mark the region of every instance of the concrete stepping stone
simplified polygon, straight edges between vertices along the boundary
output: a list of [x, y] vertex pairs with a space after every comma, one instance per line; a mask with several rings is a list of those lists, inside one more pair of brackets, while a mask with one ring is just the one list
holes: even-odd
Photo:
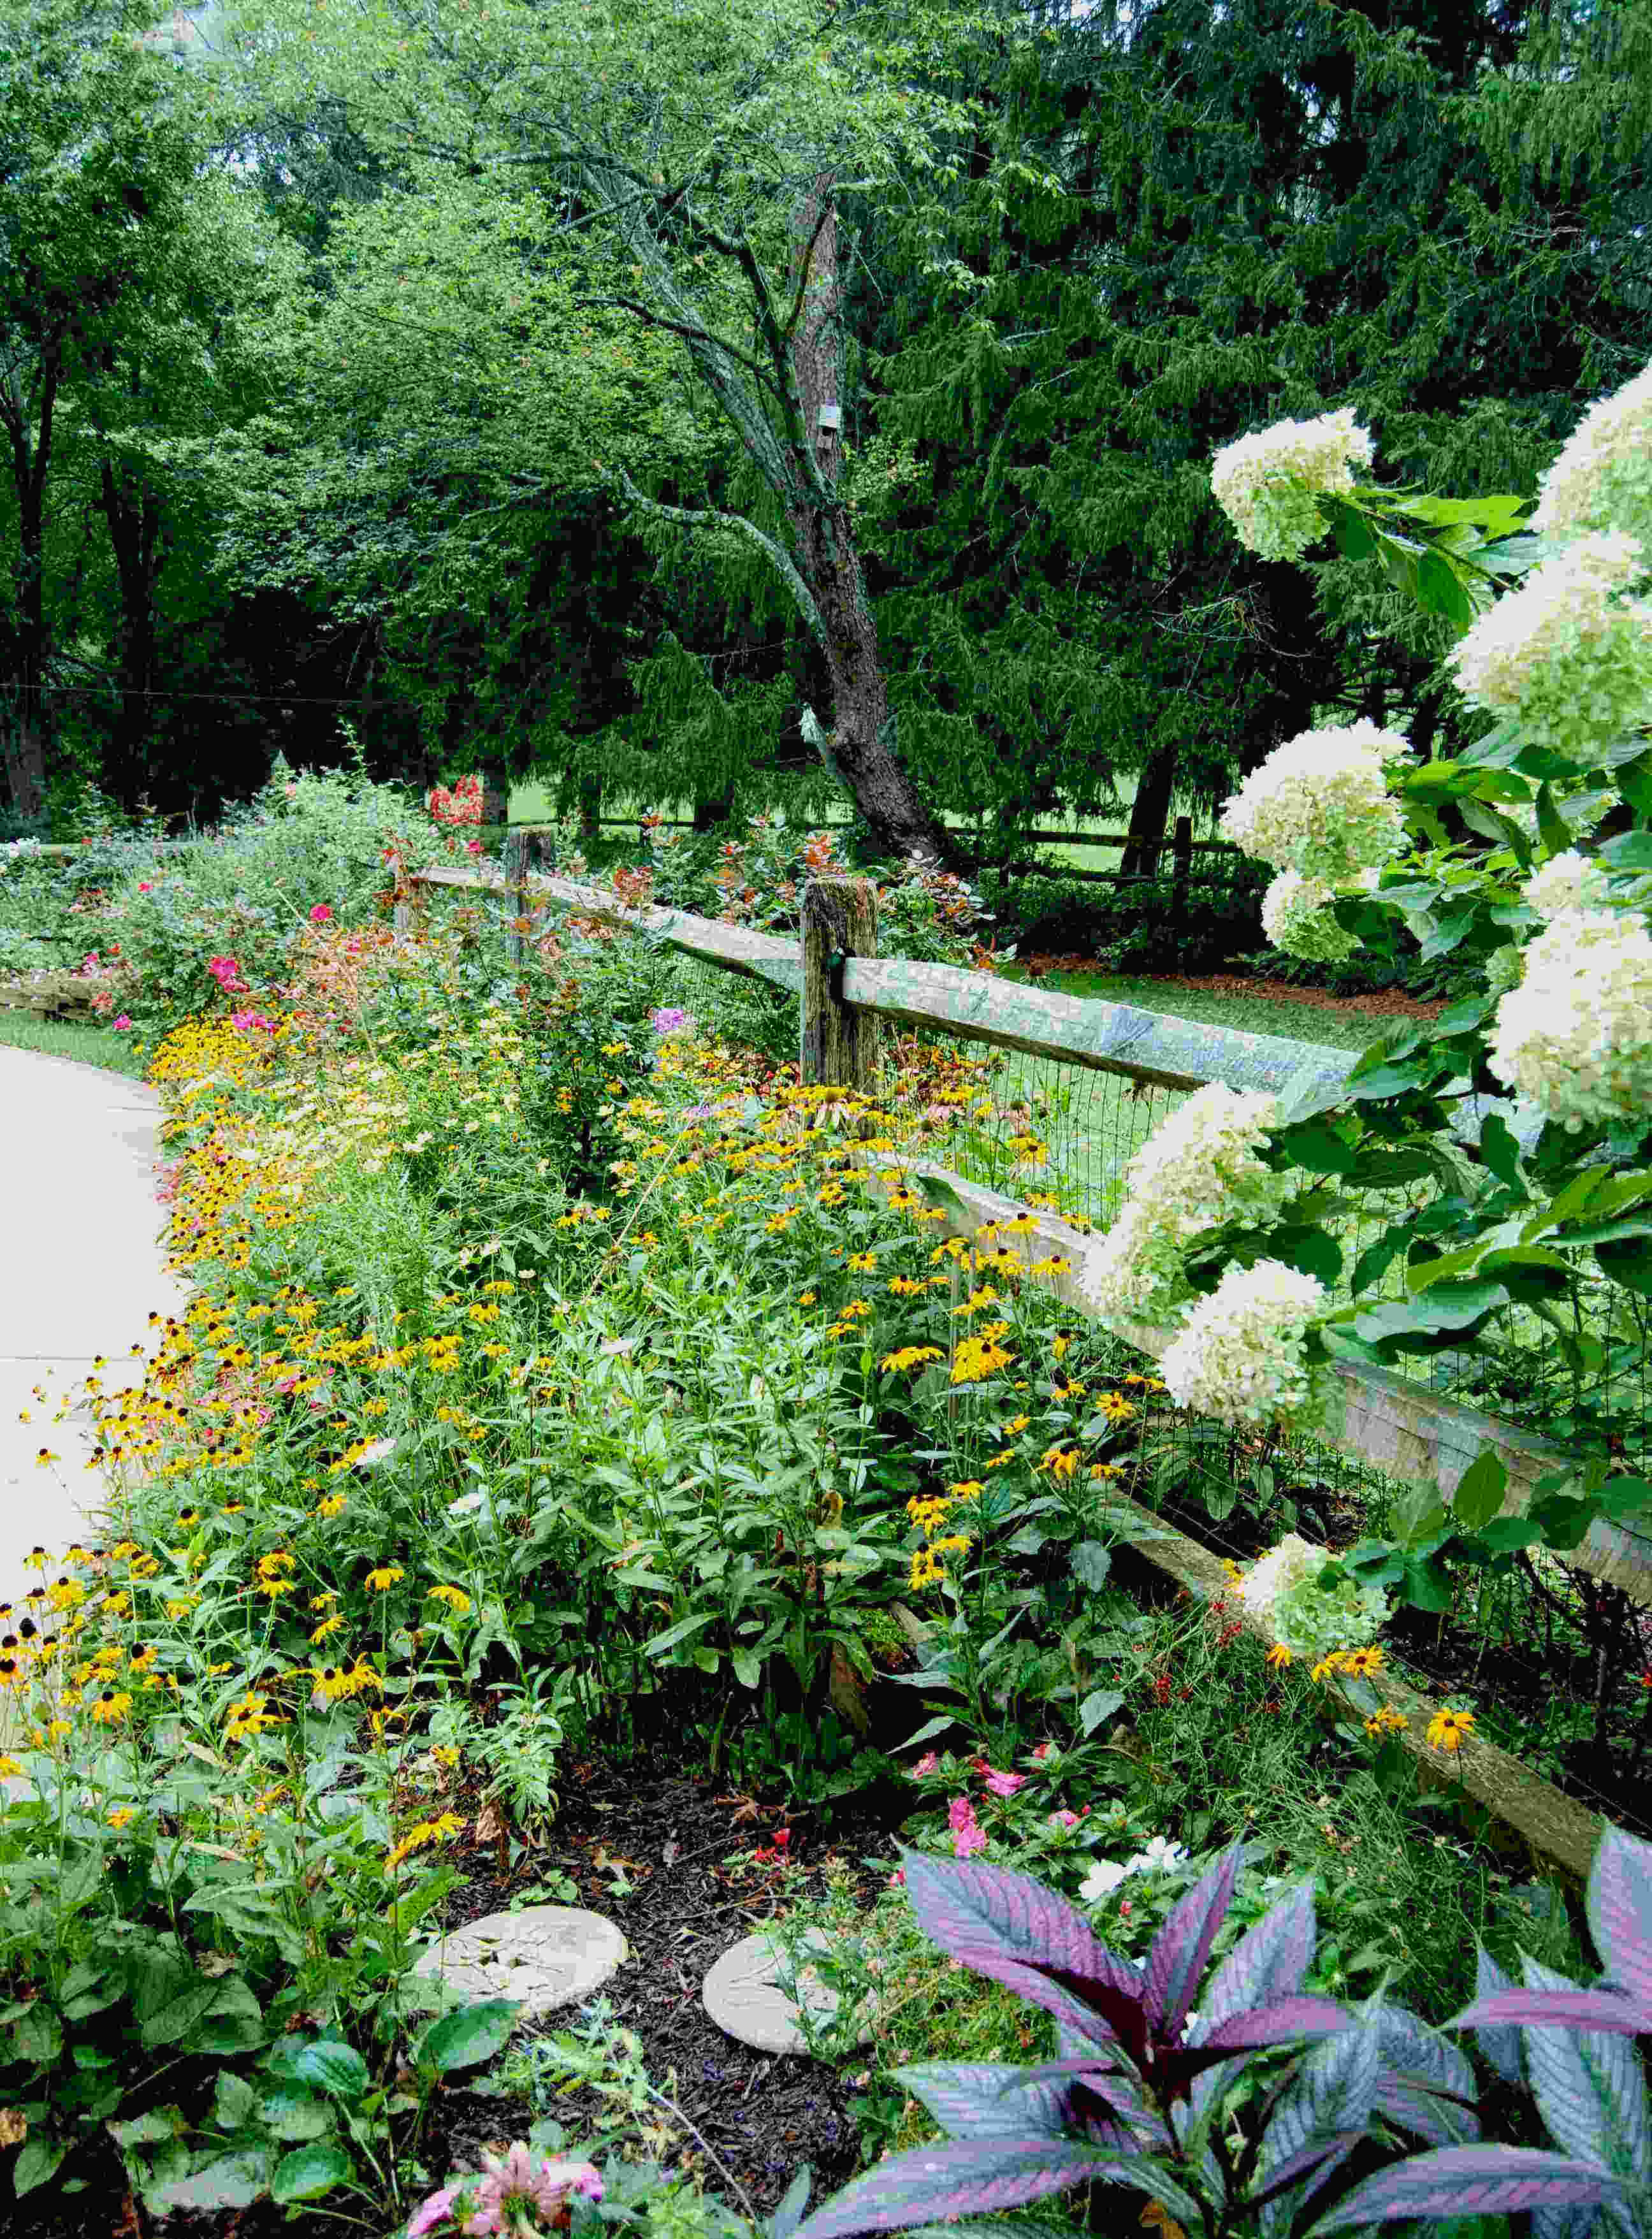
[[[802, 2053], [807, 2050], [797, 2005], [780, 1987], [779, 1978], [786, 1963], [781, 1944], [766, 1930], [744, 1939], [722, 1955], [707, 1971], [702, 1984], [702, 2001], [711, 2018], [729, 2036], [770, 2053]], [[824, 2020], [837, 2010], [840, 1999], [806, 1963], [799, 1970], [797, 1986], [809, 2013]], [[804, 1950], [828, 1951], [828, 1942], [818, 1930], [804, 1938]], [[859, 2033], [863, 2043], [871, 2035], [870, 2023]]]
[[583, 2000], [609, 1979], [629, 1955], [620, 1928], [601, 1916], [579, 1908], [547, 1904], [489, 1915], [445, 1935], [421, 1955], [413, 1970], [476, 1999], [505, 1996], [520, 2002], [527, 2018]]

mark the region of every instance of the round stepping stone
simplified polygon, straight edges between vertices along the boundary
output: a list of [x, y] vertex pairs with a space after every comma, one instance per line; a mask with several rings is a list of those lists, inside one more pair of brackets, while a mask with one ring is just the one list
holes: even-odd
[[[782, 1947], [767, 1931], [749, 1936], [724, 1953], [707, 1973], [702, 1984], [702, 2001], [710, 2016], [725, 2031], [740, 2041], [770, 2053], [799, 2053], [807, 2050], [796, 2003], [780, 1989], [778, 1979], [786, 1963]], [[809, 2013], [824, 2019], [836, 2011], [839, 1998], [806, 1963], [799, 1970], [797, 1986]], [[804, 1940], [805, 1951], [829, 1950], [826, 1938], [813, 1931]], [[869, 2023], [859, 2035], [862, 2043], [872, 2035]]]
[[525, 2018], [582, 2000], [611, 1977], [628, 1956], [625, 1939], [616, 1924], [589, 1910], [547, 1903], [488, 1916], [447, 1934], [421, 1955], [413, 1970], [475, 1998], [506, 1996], [521, 2003]]

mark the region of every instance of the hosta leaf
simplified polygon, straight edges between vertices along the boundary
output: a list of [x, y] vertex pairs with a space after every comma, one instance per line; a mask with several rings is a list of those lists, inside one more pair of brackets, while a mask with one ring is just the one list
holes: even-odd
[[1646, 2007], [1652, 2007], [1652, 1846], [1609, 1825], [1597, 1851], [1586, 1890], [1586, 1910], [1594, 1941], [1609, 1980]]
[[[927, 2220], [1016, 2207], [1090, 2182], [1107, 2180], [1146, 2189], [1149, 2181], [1163, 2193], [1162, 2182], [1155, 2164], [1129, 2156], [1109, 2156], [1080, 2142], [988, 2140], [942, 2143], [893, 2156], [852, 2182], [800, 2226], [795, 2239], [846, 2239], [846, 2234], [902, 2229]], [[1178, 2207], [1167, 2198], [1164, 2205], [1181, 2220], [1184, 2211], [1189, 2227], [1198, 2221], [1197, 2207], [1190, 2201]]]
[[354, 2174], [354, 2166], [348, 2155], [335, 2144], [326, 2143], [303, 2144], [282, 2156], [275, 2167], [269, 2183], [273, 2199], [282, 2203], [315, 2198], [342, 2183], [348, 2183]]
[[1475, 2145], [1432, 2151], [1397, 2163], [1355, 2185], [1304, 2237], [1324, 2239], [1330, 2233], [1398, 2221], [1440, 2222], [1464, 2216], [1499, 2215], [1545, 2209], [1576, 2209], [1609, 2201], [1629, 2202], [1635, 2189], [1602, 2171], [1559, 2154], [1520, 2147]]
[[415, 2066], [443, 2075], [482, 2063], [500, 2052], [509, 2040], [521, 2010], [519, 2003], [503, 1998], [480, 2002], [445, 2014], [428, 2024], [413, 2053]]
[[1144, 1996], [1151, 2024], [1156, 2031], [1174, 2038], [1191, 2005], [1216, 1937], [1230, 1907], [1244, 1846], [1233, 1844], [1172, 1909], [1151, 1945], [1143, 1979]]

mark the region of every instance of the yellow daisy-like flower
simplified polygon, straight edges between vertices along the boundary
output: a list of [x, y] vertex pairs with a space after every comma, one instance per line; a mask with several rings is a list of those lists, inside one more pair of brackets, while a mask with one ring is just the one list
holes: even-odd
[[294, 1581], [277, 1578], [261, 1578], [255, 1581], [256, 1589], [259, 1592], [274, 1600], [295, 1591]]
[[395, 1565], [384, 1565], [371, 1571], [364, 1582], [369, 1591], [385, 1592], [405, 1577], [404, 1570]]
[[956, 1499], [969, 1498], [980, 1494], [985, 1489], [982, 1480], [965, 1480], [948, 1485], [948, 1493]]
[[852, 1271], [859, 1272], [874, 1272], [878, 1263], [877, 1252], [869, 1251], [850, 1255], [846, 1262], [847, 1267]]
[[1119, 1424], [1133, 1419], [1137, 1412], [1137, 1408], [1117, 1391], [1099, 1396], [1096, 1402], [1098, 1411], [1111, 1422]]
[[316, 1505], [313, 1512], [318, 1518], [331, 1521], [343, 1512], [347, 1505], [347, 1496], [341, 1492], [324, 1497]]
[[1378, 1644], [1360, 1647], [1346, 1652], [1343, 1657], [1341, 1668], [1346, 1675], [1356, 1678], [1367, 1678], [1385, 1667], [1385, 1652]]
[[1459, 1751], [1464, 1738], [1472, 1737], [1476, 1724], [1475, 1713], [1447, 1708], [1440, 1711], [1432, 1717], [1426, 1730], [1426, 1739], [1430, 1746], [1454, 1755]]
[[107, 1816], [109, 1826], [118, 1831], [124, 1829], [137, 1815], [134, 1808], [122, 1807], [112, 1810]]
[[1318, 1684], [1339, 1671], [1343, 1667], [1343, 1651], [1332, 1651], [1317, 1663], [1310, 1670], [1310, 1678], [1311, 1682]]
[[1046, 1450], [1037, 1466], [1040, 1471], [1046, 1471], [1055, 1479], [1071, 1479], [1075, 1473], [1079, 1454], [1076, 1448], [1053, 1446]]
[[321, 1644], [343, 1627], [345, 1620], [342, 1613], [335, 1611], [323, 1619], [310, 1633], [309, 1639], [313, 1644]]
[[1098, 1462], [1089, 1465], [1087, 1473], [1091, 1479], [1097, 1481], [1118, 1478], [1125, 1473], [1121, 1465], [1105, 1462]]
[[1025, 1413], [1011, 1418], [1000, 1426], [998, 1433], [1001, 1439], [1006, 1439], [1018, 1435], [1027, 1428], [1032, 1418]]
[[1293, 1661], [1292, 1651], [1282, 1642], [1276, 1642], [1267, 1651], [1265, 1662], [1271, 1666], [1279, 1670], [1287, 1666]]
[[884, 1357], [879, 1365], [883, 1371], [903, 1372], [943, 1358], [942, 1349], [933, 1345], [916, 1345], [900, 1349]]
[[275, 1578], [292, 1571], [295, 1568], [294, 1557], [285, 1551], [276, 1550], [268, 1553], [260, 1558], [256, 1566], [259, 1578], [267, 1580]]
[[469, 1596], [455, 1586], [447, 1584], [439, 1584], [427, 1590], [427, 1598], [437, 1599], [458, 1614], [467, 1613], [472, 1606]]
[[967, 1552], [972, 1544], [972, 1536], [967, 1534], [955, 1534], [932, 1541], [929, 1552], [937, 1558], [950, 1553], [962, 1556]]
[[130, 1710], [133, 1698], [129, 1693], [106, 1688], [90, 1706], [90, 1713], [95, 1723], [114, 1724], [121, 1723]]
[[809, 1306], [818, 1302], [818, 1292], [812, 1290], [800, 1294], [799, 1303], [804, 1306]]
[[1408, 1728], [1409, 1721], [1406, 1717], [1388, 1706], [1384, 1706], [1363, 1723], [1366, 1734], [1375, 1738], [1380, 1738], [1388, 1733], [1400, 1731]]
[[0, 1777], [18, 1777], [23, 1776], [24, 1769], [20, 1762], [8, 1754], [0, 1753]]

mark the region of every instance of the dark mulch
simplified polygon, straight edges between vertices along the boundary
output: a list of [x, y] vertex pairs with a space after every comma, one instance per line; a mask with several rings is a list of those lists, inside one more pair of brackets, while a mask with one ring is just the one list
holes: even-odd
[[[638, 2035], [649, 2081], [670, 2096], [760, 2210], [773, 2209], [799, 2168], [813, 2167], [816, 2202], [839, 2187], [857, 2167], [857, 2135], [846, 2090], [828, 2067], [801, 2056], [773, 2057], [730, 2040], [710, 2019], [699, 1998], [702, 1977], [724, 1950], [824, 1884], [821, 1868], [834, 1853], [853, 1870], [868, 1900], [884, 1877], [862, 1866], [863, 1857], [889, 1852], [888, 1833], [911, 1805], [911, 1792], [878, 1789], [840, 1807], [828, 1833], [814, 1814], [743, 1798], [714, 1783], [689, 1777], [662, 1759], [627, 1766], [576, 1760], [564, 1776], [561, 1810], [541, 1848], [503, 1864], [491, 1844], [458, 1852], [468, 1878], [448, 1898], [443, 1921], [452, 1928], [525, 1901], [579, 1903], [617, 1922], [631, 1956], [604, 1990], [617, 2021]], [[10, 2154], [0, 2154], [0, 2224], [8, 2239], [268, 2239], [295, 2228], [270, 2203], [214, 2216], [178, 2215], [157, 2223], [131, 2196], [113, 2145], [100, 2134], [75, 2163], [84, 2189], [69, 2195], [53, 2185], [18, 2203], [10, 2200]], [[432, 2103], [418, 2156], [438, 2183], [448, 2171], [476, 2167], [479, 2150], [525, 2136], [534, 2111], [519, 2101], [441, 2088]], [[571, 2142], [614, 2124], [612, 2107], [588, 2092], [574, 2092], [554, 2108]], [[671, 2163], [692, 2163], [719, 2192], [731, 2189], [686, 2131], [661, 2151]], [[740, 1859], [787, 1825], [793, 1866], [782, 1870]], [[547, 2033], [578, 2022], [577, 2010], [545, 2017]], [[578, 1896], [544, 1884], [559, 1874], [574, 1882]], [[176, 2072], [159, 2096], [180, 2096]], [[318, 2214], [301, 2218], [304, 2229], [322, 2224]]]

